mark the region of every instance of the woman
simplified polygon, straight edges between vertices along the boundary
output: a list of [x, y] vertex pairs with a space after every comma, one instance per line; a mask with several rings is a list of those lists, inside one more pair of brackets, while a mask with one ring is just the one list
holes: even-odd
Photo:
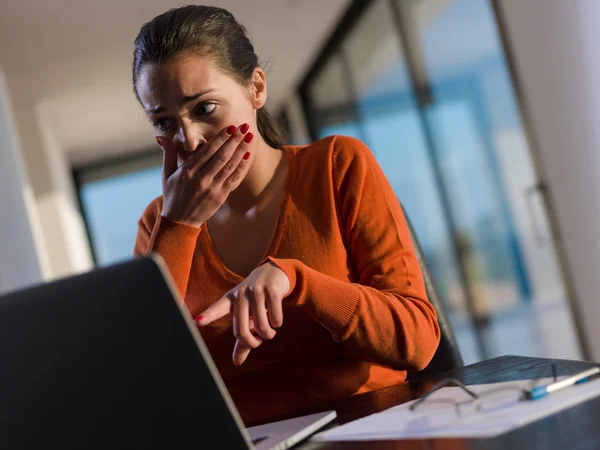
[[244, 29], [228, 11], [216, 7], [188, 6], [165, 13], [143, 26], [134, 44], [133, 81], [135, 93], [153, 126], [164, 155], [163, 195], [150, 203], [140, 220], [134, 255], [156, 252], [163, 257], [187, 306], [193, 316], [238, 409], [246, 423], [262, 422], [284, 414], [404, 381], [407, 370], [421, 370], [430, 362], [440, 340], [434, 307], [428, 302], [421, 274], [402, 212], [391, 188], [368, 148], [353, 138], [333, 136], [303, 147], [284, 145], [264, 108], [267, 97], [267, 81]]

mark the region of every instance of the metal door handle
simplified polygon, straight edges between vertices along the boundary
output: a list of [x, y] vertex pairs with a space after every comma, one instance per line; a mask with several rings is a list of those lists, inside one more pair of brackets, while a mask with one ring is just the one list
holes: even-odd
[[546, 185], [541, 180], [539, 182], [527, 188], [525, 191], [526, 204], [536, 244], [539, 246], [545, 246], [546, 240], [541, 231], [536, 220], [536, 217], [534, 209], [533, 200], [535, 194], [539, 193], [543, 195], [546, 193]]

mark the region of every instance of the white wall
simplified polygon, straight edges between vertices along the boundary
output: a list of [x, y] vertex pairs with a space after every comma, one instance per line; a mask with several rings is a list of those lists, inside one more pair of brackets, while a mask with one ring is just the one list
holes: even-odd
[[48, 267], [46, 277], [50, 280], [86, 271], [93, 267], [89, 244], [78, 205], [68, 156], [48, 124], [48, 113], [43, 102], [32, 97], [23, 79], [7, 77], [7, 84], [14, 110], [15, 124], [20, 141], [21, 152], [29, 178], [37, 212], [41, 226], [41, 232], [43, 247], [42, 251], [47, 255]]
[[52, 269], [53, 278], [84, 272], [92, 269], [93, 263], [86, 229], [79, 207], [77, 194], [71, 171], [71, 164], [67, 154], [56, 137], [48, 121], [48, 115], [45, 111], [43, 103], [36, 105], [35, 109], [36, 123], [40, 134], [42, 147], [42, 155], [45, 159], [50, 174], [51, 189], [49, 193], [38, 198], [38, 206], [40, 215], [49, 226], [44, 228]]
[[7, 88], [3, 72], [0, 69], [0, 293], [42, 282], [49, 275], [49, 266], [46, 255], [34, 198], [23, 163]]
[[532, 136], [536, 142], [538, 163], [549, 190], [563, 240], [566, 259], [572, 278], [576, 301], [574, 307], [591, 359], [600, 360], [600, 328], [596, 324], [600, 316], [600, 195], [600, 73], [600, 50], [598, 46], [598, 29], [600, 25], [600, 2], [596, 0], [502, 0], [497, 2], [505, 20], [508, 41], [515, 60], [517, 76], [523, 89], [525, 105], [530, 119]]

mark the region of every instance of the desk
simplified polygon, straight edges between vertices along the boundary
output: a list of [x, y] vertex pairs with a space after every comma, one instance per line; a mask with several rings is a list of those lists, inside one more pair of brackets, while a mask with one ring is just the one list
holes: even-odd
[[[386, 450], [436, 450], [440, 449], [459, 450], [516, 450], [520, 449], [561, 450], [595, 449], [600, 448], [600, 397], [508, 433], [492, 439], [439, 439], [424, 441], [390, 441], [315, 443], [308, 442], [298, 446], [298, 450], [354, 450], [363, 449]], [[452, 376], [467, 384], [479, 384], [551, 376], [551, 364], [555, 363], [558, 375], [568, 375], [589, 367], [589, 363], [582, 362], [511, 356], [504, 356], [457, 369], [423, 381], [412, 381], [372, 392], [351, 397], [331, 405], [330, 409], [335, 409], [338, 414], [338, 425], [374, 413], [419, 397], [438, 381], [447, 376]]]

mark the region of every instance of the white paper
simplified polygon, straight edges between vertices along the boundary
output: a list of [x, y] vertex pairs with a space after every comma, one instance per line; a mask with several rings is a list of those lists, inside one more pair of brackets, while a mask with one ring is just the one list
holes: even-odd
[[[522, 389], [528, 389], [534, 382], [527, 380], [468, 386], [468, 388], [480, 396], [480, 400], [474, 400], [458, 387], [445, 387], [434, 393], [414, 411], [409, 410], [409, 406], [417, 400], [412, 401], [343, 425], [315, 436], [312, 440], [331, 441], [375, 440], [437, 438], [483, 438], [497, 436], [600, 395], [600, 378], [589, 382], [564, 389], [539, 400], [520, 400]], [[456, 411], [453, 404], [460, 404], [460, 416]], [[553, 381], [546, 379], [535, 384], [544, 384]], [[420, 408], [428, 403], [427, 408]]]

